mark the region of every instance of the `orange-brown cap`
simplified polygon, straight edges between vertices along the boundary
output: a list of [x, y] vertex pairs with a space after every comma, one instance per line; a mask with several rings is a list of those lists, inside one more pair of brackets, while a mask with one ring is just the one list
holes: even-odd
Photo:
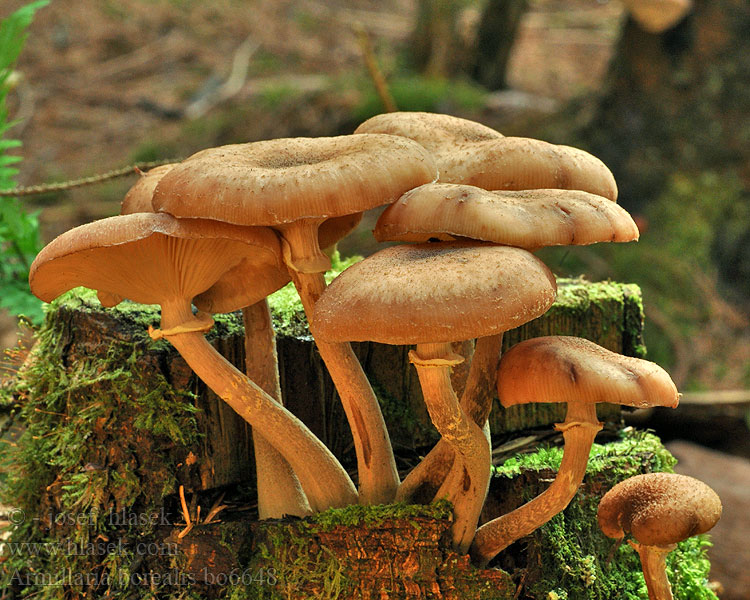
[[622, 538], [629, 533], [641, 544], [647, 546], [668, 546], [709, 530], [714, 526], [721, 516], [722, 508], [720, 498], [708, 485], [692, 477], [669, 473], [651, 473], [632, 477], [617, 484], [604, 495], [600, 502], [597, 516], [600, 527], [605, 535], [614, 538]]
[[454, 242], [395, 246], [382, 250], [349, 268], [336, 278], [316, 303], [311, 329], [316, 338], [330, 342], [371, 340], [391, 344], [433, 343], [459, 341], [490, 335], [514, 328], [544, 313], [554, 301], [556, 294], [556, 281], [547, 267], [529, 252], [516, 248]]
[[617, 188], [613, 175], [603, 162], [589, 153], [573, 147], [553, 144], [535, 139], [515, 137], [503, 137], [434, 152], [440, 173], [439, 182], [467, 184], [490, 190], [560, 189], [581, 190], [602, 196], [614, 201], [617, 197]]
[[426, 150], [413, 141], [396, 136], [372, 134], [317, 138], [288, 138], [225, 146], [202, 151], [180, 163], [160, 180], [154, 192], [153, 203], [155, 209], [179, 217], [208, 218], [244, 225], [279, 225], [307, 218], [324, 218], [347, 215], [392, 202], [408, 189], [436, 179], [437, 173], [433, 159]]
[[511, 348], [501, 359], [497, 377], [499, 399], [504, 407], [534, 402], [597, 403], [603, 402], [640, 407], [662, 406], [675, 407], [679, 401], [679, 395], [675, 385], [666, 371], [654, 363], [641, 359], [621, 355], [610, 351], [588, 340], [570, 336], [545, 336], [523, 341]]
[[139, 172], [139, 179], [129, 190], [126, 194], [121, 204], [121, 215], [143, 212], [154, 212], [152, 205], [152, 198], [155, 187], [162, 177], [174, 167], [174, 164], [166, 164], [151, 169], [146, 172]]
[[583, 245], [606, 241], [623, 242], [636, 240], [639, 236], [638, 228], [626, 210], [603, 197], [577, 190], [541, 189], [518, 191], [490, 191], [469, 185], [430, 183], [406, 192], [398, 201], [388, 207], [380, 217], [373, 232], [378, 241], [397, 241], [422, 242], [432, 239], [445, 240], [468, 238], [530, 249], [556, 245]]
[[355, 130], [355, 134], [364, 133], [371, 133], [388, 134], [401, 136], [414, 140], [431, 152], [447, 148], [453, 148], [457, 145], [493, 139], [502, 138], [502, 134], [493, 129], [474, 121], [444, 114], [421, 112], [393, 112], [377, 115], [365, 121]]
[[[83, 286], [145, 304], [157, 304], [176, 299], [189, 299], [210, 287], [225, 272], [249, 257], [260, 262], [276, 262], [280, 253], [278, 239], [270, 229], [241, 227], [208, 220], [181, 221], [167, 214], [137, 213], [112, 217], [77, 227], [64, 233], [48, 244], [35, 259], [30, 270], [30, 288], [36, 296], [48, 302], [74, 287]], [[270, 293], [259, 284], [258, 301]]]

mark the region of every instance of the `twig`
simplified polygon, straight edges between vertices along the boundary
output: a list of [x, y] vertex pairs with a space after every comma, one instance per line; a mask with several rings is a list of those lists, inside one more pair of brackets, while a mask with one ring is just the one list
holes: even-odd
[[147, 170], [154, 167], [182, 160], [173, 158], [161, 160], [135, 164], [87, 177], [61, 182], [28, 186], [20, 186], [15, 188], [0, 190], [0, 197], [9, 197], [38, 195], [53, 192], [63, 191], [75, 188], [99, 183], [127, 175], [136, 174], [141, 170]]
[[394, 99], [389, 89], [386, 81], [378, 65], [369, 35], [361, 23], [355, 24], [355, 30], [367, 69], [373, 81], [377, 93], [387, 113], [388, 112], [396, 112], [398, 109]]
[[200, 118], [214, 106], [219, 103], [227, 100], [240, 92], [246, 82], [251, 58], [260, 45], [249, 36], [237, 49], [233, 58], [231, 72], [227, 79], [213, 93], [204, 95], [188, 105], [184, 111], [186, 117], [192, 119]]
[[184, 486], [180, 484], [179, 489], [179, 494], [183, 516], [186, 523], [186, 527], [177, 535], [178, 539], [180, 539], [187, 535], [193, 527], [193, 525], [187, 505], [184, 492]]

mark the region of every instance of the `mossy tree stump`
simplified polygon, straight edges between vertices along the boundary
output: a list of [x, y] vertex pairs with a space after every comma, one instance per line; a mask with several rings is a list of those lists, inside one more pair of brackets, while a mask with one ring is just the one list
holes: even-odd
[[[197, 380], [180, 356], [165, 341], [153, 342], [145, 332], [149, 324], [158, 325], [159, 315], [157, 308], [127, 303], [113, 309], [103, 309], [92, 294], [72, 294], [55, 304], [49, 317], [54, 324], [63, 361], [68, 365], [81, 359], [98, 357], [105, 363], [114, 346], [129, 347], [137, 356], [132, 369], [142, 369], [146, 376], [160, 377], [176, 388], [194, 394], [200, 442], [187, 457], [178, 457], [178, 481], [190, 490], [205, 490], [252, 480], [254, 470], [250, 429], [231, 409]], [[561, 280], [558, 300], [546, 315], [505, 334], [504, 348], [531, 337], [546, 335], [574, 335], [590, 339], [613, 351], [632, 356], [643, 355], [642, 337], [643, 315], [639, 288], [633, 285]], [[271, 303], [277, 335], [282, 392], [286, 405], [313, 430], [344, 461], [351, 449], [351, 435], [333, 385], [309, 334], [301, 307], [297, 305], [290, 290], [284, 290]], [[437, 436], [426, 413], [417, 376], [408, 362], [408, 348], [374, 343], [360, 343], [353, 346], [381, 402], [394, 446], [415, 449], [436, 442]], [[552, 405], [520, 406], [505, 410], [495, 400], [490, 425], [494, 434], [553, 424], [564, 419], [564, 407]], [[238, 368], [244, 369], [244, 344], [241, 314], [219, 315], [208, 339]], [[599, 410], [602, 420], [618, 421], [620, 407], [602, 405]]]
[[[133, 597], [119, 582], [129, 582], [130, 590], [158, 589], [157, 597], [300, 597], [293, 592], [300, 584], [294, 569], [307, 559], [300, 553], [290, 558], [284, 536], [301, 539], [305, 531], [312, 536], [304, 544], [321, 551], [309, 553], [333, 579], [311, 579], [310, 597], [328, 597], [336, 585], [342, 597], [385, 597], [444, 598], [461, 597], [512, 598], [519, 580], [510, 585], [507, 574], [479, 572], [446, 548], [447, 518], [439, 516], [381, 513], [372, 521], [334, 524], [329, 514], [306, 521], [255, 523], [253, 511], [234, 504], [219, 515], [220, 522], [200, 524], [185, 535], [175, 491], [184, 484], [193, 516], [200, 504], [204, 515], [222, 490], [253, 487], [251, 431], [216, 397], [204, 390], [167, 342], [152, 342], [145, 329], [159, 320], [156, 309], [125, 303], [117, 309], [102, 309], [92, 294], [72, 294], [56, 303], [15, 388], [27, 427], [13, 461], [8, 498], [28, 516], [13, 531], [13, 541], [54, 543], [67, 540], [93, 552], [17, 555], [2, 566], [4, 580], [19, 592], [28, 581], [18, 577], [67, 569], [69, 573], [92, 572], [100, 578], [95, 582], [67, 581], [59, 598], [86, 592], [91, 597]], [[633, 285], [560, 282], [560, 300], [544, 318], [506, 335], [506, 346], [526, 337], [550, 334], [581, 335], [624, 354], [640, 355], [642, 318], [639, 290]], [[283, 388], [289, 405], [346, 460], [345, 422], [299, 311], [290, 303], [287, 290], [274, 303]], [[396, 445], [412, 449], [435, 438], [426, 420], [416, 379], [409, 372], [405, 348], [360, 343], [356, 349], [379, 395]], [[239, 315], [218, 316], [209, 338], [237, 366], [245, 359]], [[558, 407], [516, 413], [498, 411], [492, 426], [506, 432], [549, 424], [563, 418]], [[268, 585], [269, 570], [286, 564], [292, 567], [279, 570], [277, 585]], [[105, 541], [116, 545], [116, 552], [101, 556], [96, 549]], [[600, 416], [619, 422], [619, 409], [608, 407]], [[397, 583], [399, 568], [411, 565], [411, 576]], [[336, 572], [351, 574], [345, 582]], [[487, 510], [498, 507], [491, 498]]]

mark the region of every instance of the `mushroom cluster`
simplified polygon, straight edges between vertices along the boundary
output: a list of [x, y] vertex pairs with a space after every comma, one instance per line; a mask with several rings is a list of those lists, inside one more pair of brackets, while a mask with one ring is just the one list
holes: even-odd
[[[150, 335], [170, 341], [197, 375], [254, 428], [260, 518], [301, 515], [356, 503], [425, 502], [446, 498], [454, 504], [453, 546], [483, 565], [515, 540], [528, 534], [566, 507], [582, 481], [591, 444], [600, 428], [594, 404], [606, 402], [637, 406], [676, 406], [678, 393], [667, 373], [648, 361], [620, 356], [583, 339], [563, 337], [539, 338], [518, 344], [500, 359], [503, 333], [543, 314], [556, 299], [556, 278], [533, 251], [546, 246], [633, 241], [640, 235], [634, 221], [616, 202], [618, 188], [604, 163], [582, 150], [530, 139], [506, 137], [484, 125], [446, 115], [401, 112], [381, 115], [363, 123], [351, 136], [270, 140], [212, 148], [143, 175], [123, 201], [122, 214], [69, 230], [45, 247], [31, 266], [30, 289], [46, 302], [79, 285], [95, 289], [105, 307], [124, 300], [161, 305], [161, 326]], [[351, 428], [357, 461], [357, 486], [326, 446], [282, 404], [267, 296], [291, 280], [298, 291], [318, 349], [332, 377]], [[564, 436], [565, 452], [559, 474], [549, 489], [526, 505], [477, 528], [491, 473], [491, 448], [488, 418], [496, 389], [503, 406], [532, 402], [567, 402], [567, 419], [557, 426]], [[401, 482], [378, 400], [349, 343], [366, 340], [414, 346], [409, 355], [419, 379], [426, 408], [441, 439]], [[331, 265], [325, 251], [355, 227], [365, 210], [389, 204], [373, 231], [378, 241], [403, 242], [380, 251], [345, 270], [327, 287], [323, 274]], [[203, 336], [213, 323], [211, 313], [243, 310], [247, 353], [245, 374], [223, 359]], [[452, 369], [461, 367], [466, 375], [462, 390], [453, 385]]]

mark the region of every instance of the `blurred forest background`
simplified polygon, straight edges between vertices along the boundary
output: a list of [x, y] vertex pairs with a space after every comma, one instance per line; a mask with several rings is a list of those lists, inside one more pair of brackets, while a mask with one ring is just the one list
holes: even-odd
[[[13, 30], [0, 33], [0, 187], [27, 186], [87, 177], [129, 165], [180, 159], [206, 147], [280, 137], [349, 134], [363, 120], [386, 109], [368, 69], [368, 58], [377, 62], [397, 109], [444, 112], [476, 120], [509, 134], [581, 147], [602, 158], [615, 174], [620, 190], [620, 203], [635, 216], [642, 233], [639, 243], [545, 250], [543, 258], [558, 275], [637, 282], [644, 291], [648, 357], [667, 368], [685, 395], [686, 416], [661, 425], [663, 435], [693, 439], [750, 459], [750, 299], [750, 4], [745, 0], [693, 0], [693, 11], [663, 34], [645, 31], [618, 0], [54, 0]], [[137, 176], [131, 174], [95, 185], [16, 198], [0, 196], [0, 349], [17, 345], [19, 312], [38, 320], [42, 311], [27, 295], [26, 269], [41, 244], [75, 225], [119, 213], [120, 201]], [[366, 254], [376, 249], [369, 231], [377, 215], [371, 215], [340, 250]], [[0, 20], [27, 4], [24, 0], [0, 0]], [[16, 62], [12, 49], [20, 46], [26, 22], [28, 36]]]
[[[506, 133], [583, 147], [603, 159], [615, 174], [621, 192], [620, 203], [637, 217], [643, 236], [638, 244], [549, 251], [545, 258], [557, 273], [640, 283], [646, 299], [648, 356], [667, 367], [682, 390], [750, 389], [750, 337], [747, 318], [750, 287], [750, 212], [747, 183], [750, 176], [750, 52], [748, 4], [745, 0], [695, 0], [693, 11], [675, 27], [657, 35], [638, 27], [620, 0], [270, 0], [201, 2], [189, 0], [55, 0], [36, 13], [24, 48], [6, 85], [9, 120], [16, 122], [3, 137], [20, 140], [17, 184], [28, 185], [86, 177], [137, 162], [181, 158], [205, 147], [277, 137], [349, 134], [360, 121], [385, 110], [362, 58], [364, 33], [399, 109], [447, 112], [477, 120]], [[26, 213], [38, 211], [42, 242], [77, 224], [118, 213], [120, 200], [135, 179], [135, 174], [98, 185], [27, 197], [20, 205]], [[16, 295], [4, 292], [3, 346], [14, 344]], [[368, 221], [344, 249], [349, 252], [371, 252]], [[0, 0], [0, 18], [27, 4], [21, 0]]]

